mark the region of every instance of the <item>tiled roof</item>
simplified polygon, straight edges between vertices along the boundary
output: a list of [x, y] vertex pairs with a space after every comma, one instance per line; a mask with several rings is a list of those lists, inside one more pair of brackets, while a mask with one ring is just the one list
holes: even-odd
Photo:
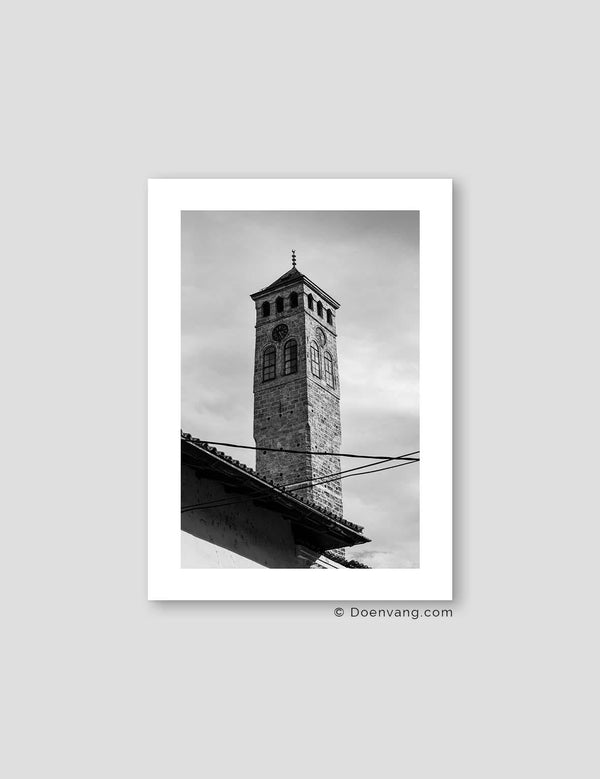
[[323, 556], [328, 558], [343, 565], [344, 567], [351, 568], [370, 569], [370, 567], [356, 560], [350, 560], [346, 559], [342, 554], [337, 553], [333, 550], [328, 550], [323, 553]]
[[265, 479], [257, 474], [255, 470], [236, 460], [188, 433], [181, 431], [181, 440], [187, 441], [219, 458], [221, 460], [233, 465], [272, 488], [275, 493], [279, 493], [286, 497], [291, 498], [326, 517], [340, 524], [357, 533], [362, 533], [363, 527], [342, 518], [330, 511], [324, 509], [315, 503], [290, 491], [283, 487]]

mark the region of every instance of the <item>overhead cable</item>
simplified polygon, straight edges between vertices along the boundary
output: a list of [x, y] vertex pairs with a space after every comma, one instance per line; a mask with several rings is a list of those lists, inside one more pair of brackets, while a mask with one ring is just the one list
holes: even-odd
[[293, 450], [279, 448], [259, 447], [221, 442], [207, 441], [198, 439], [194, 439], [191, 443], [195, 442], [203, 444], [236, 448], [266, 452], [291, 453], [289, 454], [328, 456], [345, 457], [362, 459], [385, 460], [408, 460], [414, 455], [419, 453], [419, 450], [407, 454], [399, 457], [364, 455], [345, 453], [319, 451]]
[[[419, 460], [410, 460], [410, 461], [397, 464], [360, 473], [350, 473], [323, 481], [312, 484], [306, 484], [300, 487], [293, 487], [289, 490], [287, 485], [283, 485], [279, 488], [281, 496], [315, 486], [319, 486], [355, 476], [360, 476], [400, 467], [411, 464]], [[181, 513], [188, 511], [205, 508], [212, 508], [223, 507], [253, 501], [271, 493], [273, 488], [268, 491], [260, 492], [253, 496], [237, 500], [223, 502], [223, 499], [196, 504], [181, 508]], [[394, 458], [386, 458], [383, 462], [387, 461]], [[325, 475], [322, 479], [328, 479]]]

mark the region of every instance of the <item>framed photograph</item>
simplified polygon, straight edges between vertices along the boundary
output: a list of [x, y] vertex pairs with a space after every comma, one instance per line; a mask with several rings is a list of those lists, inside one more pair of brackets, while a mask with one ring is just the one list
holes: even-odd
[[149, 357], [148, 566], [149, 600], [308, 600], [347, 601], [450, 600], [452, 596], [452, 182], [448, 179], [190, 179], [149, 181]]

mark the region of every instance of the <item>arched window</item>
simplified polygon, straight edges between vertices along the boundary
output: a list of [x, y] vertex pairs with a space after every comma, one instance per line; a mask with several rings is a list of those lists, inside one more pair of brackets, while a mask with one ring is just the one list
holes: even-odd
[[321, 370], [320, 355], [319, 348], [316, 342], [311, 342], [310, 347], [311, 369], [312, 374], [321, 379]]
[[318, 316], [322, 318], [323, 316], [323, 306], [321, 302], [318, 302], [317, 305], [317, 310]]
[[314, 309], [314, 300], [312, 295], [310, 293], [307, 298], [308, 306], [309, 309], [312, 310]]
[[293, 339], [286, 342], [284, 349], [284, 375], [287, 375], [297, 373], [298, 367], [297, 344], [296, 340]]
[[274, 347], [270, 346], [263, 352], [263, 382], [271, 380], [276, 377], [276, 351]]
[[298, 293], [296, 292], [292, 292], [289, 297], [290, 303], [290, 308], [294, 308], [298, 307]]
[[262, 305], [262, 316], [267, 318], [270, 314], [270, 303], [265, 301]]
[[283, 312], [284, 308], [284, 302], [282, 297], [277, 297], [276, 300], [276, 312], [279, 313]]
[[333, 317], [332, 313], [330, 309], [328, 309], [326, 313], [327, 317], [327, 323], [331, 325], [333, 324]]
[[329, 352], [325, 352], [324, 357], [324, 369], [325, 377], [327, 384], [333, 388], [335, 385], [333, 367], [333, 360]]

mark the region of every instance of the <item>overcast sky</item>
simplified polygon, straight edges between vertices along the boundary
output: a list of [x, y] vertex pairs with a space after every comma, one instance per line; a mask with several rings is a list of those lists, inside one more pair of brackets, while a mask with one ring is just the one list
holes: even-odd
[[[182, 429], [202, 439], [253, 445], [253, 390], [255, 306], [249, 295], [268, 285], [291, 267], [291, 249], [296, 249], [297, 268], [342, 304], [336, 318], [341, 398], [342, 452], [394, 456], [419, 449], [418, 344], [419, 309], [418, 212], [234, 212], [183, 212], [182, 217]], [[373, 567], [414, 567], [419, 565], [419, 465], [415, 464], [379, 473], [343, 480], [344, 517], [363, 526], [372, 543], [348, 549], [348, 555]], [[254, 451], [225, 449], [227, 453], [254, 468]]]

